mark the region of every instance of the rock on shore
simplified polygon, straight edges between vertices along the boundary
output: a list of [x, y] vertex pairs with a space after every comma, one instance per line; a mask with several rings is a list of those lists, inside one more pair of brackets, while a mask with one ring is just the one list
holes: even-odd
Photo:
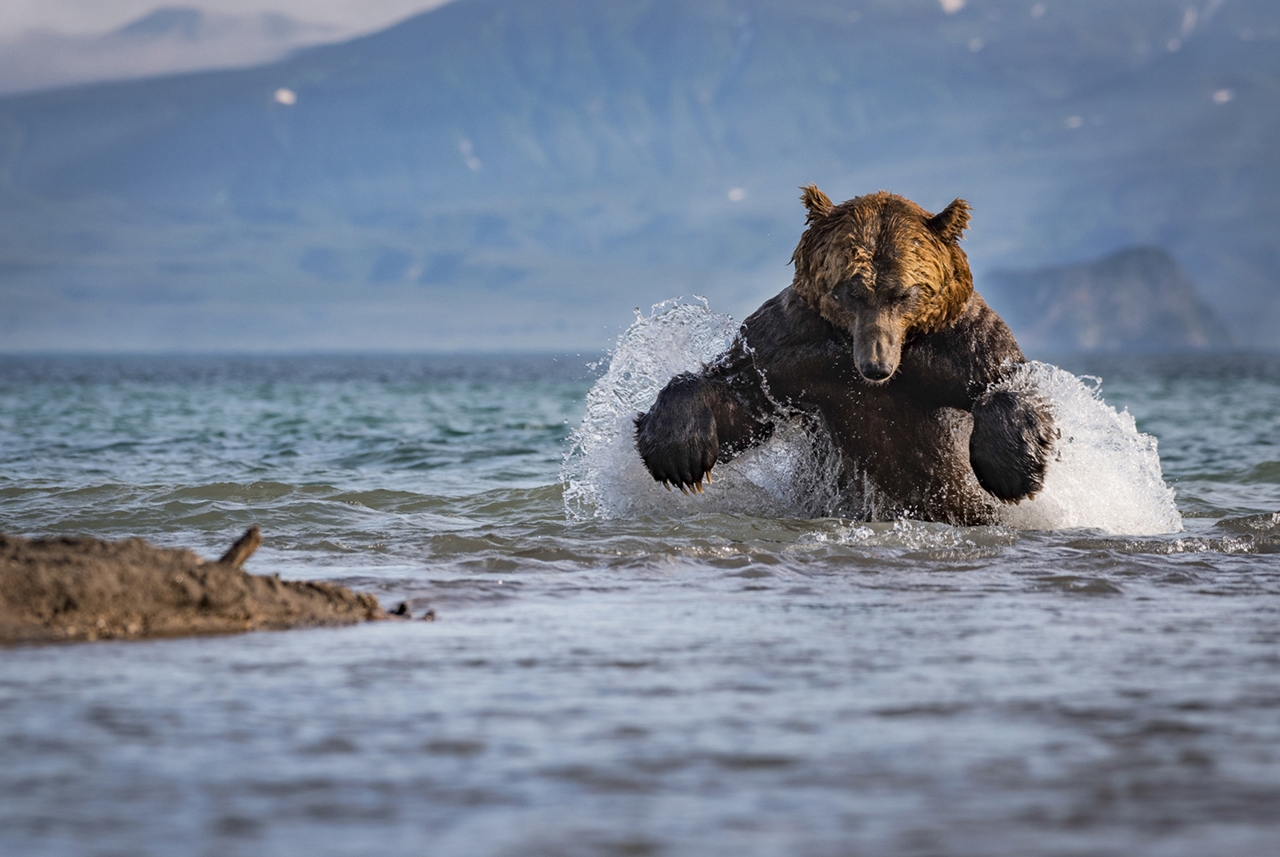
[[188, 550], [158, 548], [138, 538], [111, 543], [87, 536], [30, 540], [0, 534], [0, 643], [157, 637], [348, 624], [386, 617], [373, 594], [358, 594], [341, 586], [322, 582], [289, 581], [247, 574], [238, 568], [259, 539], [255, 528], [219, 562], [208, 562]]

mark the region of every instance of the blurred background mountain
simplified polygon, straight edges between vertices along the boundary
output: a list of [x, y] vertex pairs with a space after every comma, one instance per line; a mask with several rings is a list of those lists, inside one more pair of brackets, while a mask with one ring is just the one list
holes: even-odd
[[1095, 262], [1022, 272], [997, 271], [988, 276], [983, 295], [1002, 309], [1004, 319], [1018, 332], [1019, 342], [1027, 352], [1163, 351], [1168, 350], [1226, 349], [1235, 345], [1231, 336], [1176, 261], [1160, 248], [1136, 247], [1116, 252]]
[[[609, 345], [634, 308], [693, 292], [740, 319], [790, 281], [787, 261], [804, 224], [796, 186], [813, 181], [838, 200], [884, 187], [937, 211], [957, 196], [970, 200], [975, 212], [966, 247], [981, 291], [1040, 347], [1170, 347], [1280, 345], [1280, 10], [1274, 0], [1058, 0], [458, 0], [371, 35], [301, 50], [266, 65], [34, 91], [0, 97], [0, 350], [598, 349]], [[1197, 333], [1185, 324], [1166, 337], [1148, 323], [1071, 337], [1028, 310], [1089, 304], [1099, 313], [1155, 302], [1150, 318], [1207, 314]], [[1137, 246], [1139, 277], [1063, 268]], [[142, 20], [174, 39], [213, 13], [168, 9]], [[1022, 282], [997, 271], [1057, 270]]]

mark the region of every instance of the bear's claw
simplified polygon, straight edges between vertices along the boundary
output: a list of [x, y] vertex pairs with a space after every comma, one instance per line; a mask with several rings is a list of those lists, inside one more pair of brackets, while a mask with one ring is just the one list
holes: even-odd
[[659, 482], [670, 492], [673, 486], [687, 496], [705, 494], [704, 479], [706, 486], [710, 486], [713, 482], [710, 471], [706, 471], [695, 479], [677, 478], [667, 478], [655, 477], [655, 481]]

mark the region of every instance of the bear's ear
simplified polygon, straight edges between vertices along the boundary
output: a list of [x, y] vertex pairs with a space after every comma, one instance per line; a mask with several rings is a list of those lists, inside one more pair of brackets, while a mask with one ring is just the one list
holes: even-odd
[[802, 188], [801, 200], [808, 212], [806, 219], [806, 224], [811, 224], [816, 220], [827, 215], [833, 210], [834, 206], [829, 198], [812, 183]]
[[950, 243], [958, 241], [969, 224], [970, 216], [970, 207], [967, 202], [961, 199], [956, 199], [940, 213], [930, 218], [926, 222], [931, 231], [944, 241]]

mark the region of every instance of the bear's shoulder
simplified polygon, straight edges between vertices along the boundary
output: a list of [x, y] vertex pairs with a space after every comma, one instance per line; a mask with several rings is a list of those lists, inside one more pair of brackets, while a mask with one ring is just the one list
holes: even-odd
[[952, 390], [951, 396], [958, 396], [955, 406], [962, 407], [983, 393], [989, 385], [1000, 378], [1009, 364], [1024, 362], [1025, 358], [1008, 326], [975, 290], [964, 310], [952, 324], [937, 332], [911, 337], [903, 351], [902, 375], [931, 388]]
[[934, 333], [920, 337], [933, 349], [958, 354], [969, 354], [983, 362], [994, 361], [996, 365], [1009, 361], [1021, 362], [1025, 360], [1024, 356], [1007, 324], [986, 302], [975, 289], [971, 295], [963, 311], [952, 324]]
[[[1022, 362], [1024, 357], [1007, 325], [975, 290], [963, 312], [949, 326], [939, 331], [911, 336], [903, 351], [903, 362], [895, 388], [926, 401], [962, 408], [984, 392], [1010, 362]], [[788, 287], [765, 303], [745, 321], [735, 351], [750, 351], [750, 361], [764, 371], [778, 390], [807, 388], [820, 379], [859, 387], [864, 386], [851, 360], [851, 339]]]
[[841, 332], [803, 299], [789, 286], [767, 301], [744, 321], [742, 328], [747, 340], [755, 347], [770, 344], [782, 347], [815, 344], [836, 341], [842, 336]]

